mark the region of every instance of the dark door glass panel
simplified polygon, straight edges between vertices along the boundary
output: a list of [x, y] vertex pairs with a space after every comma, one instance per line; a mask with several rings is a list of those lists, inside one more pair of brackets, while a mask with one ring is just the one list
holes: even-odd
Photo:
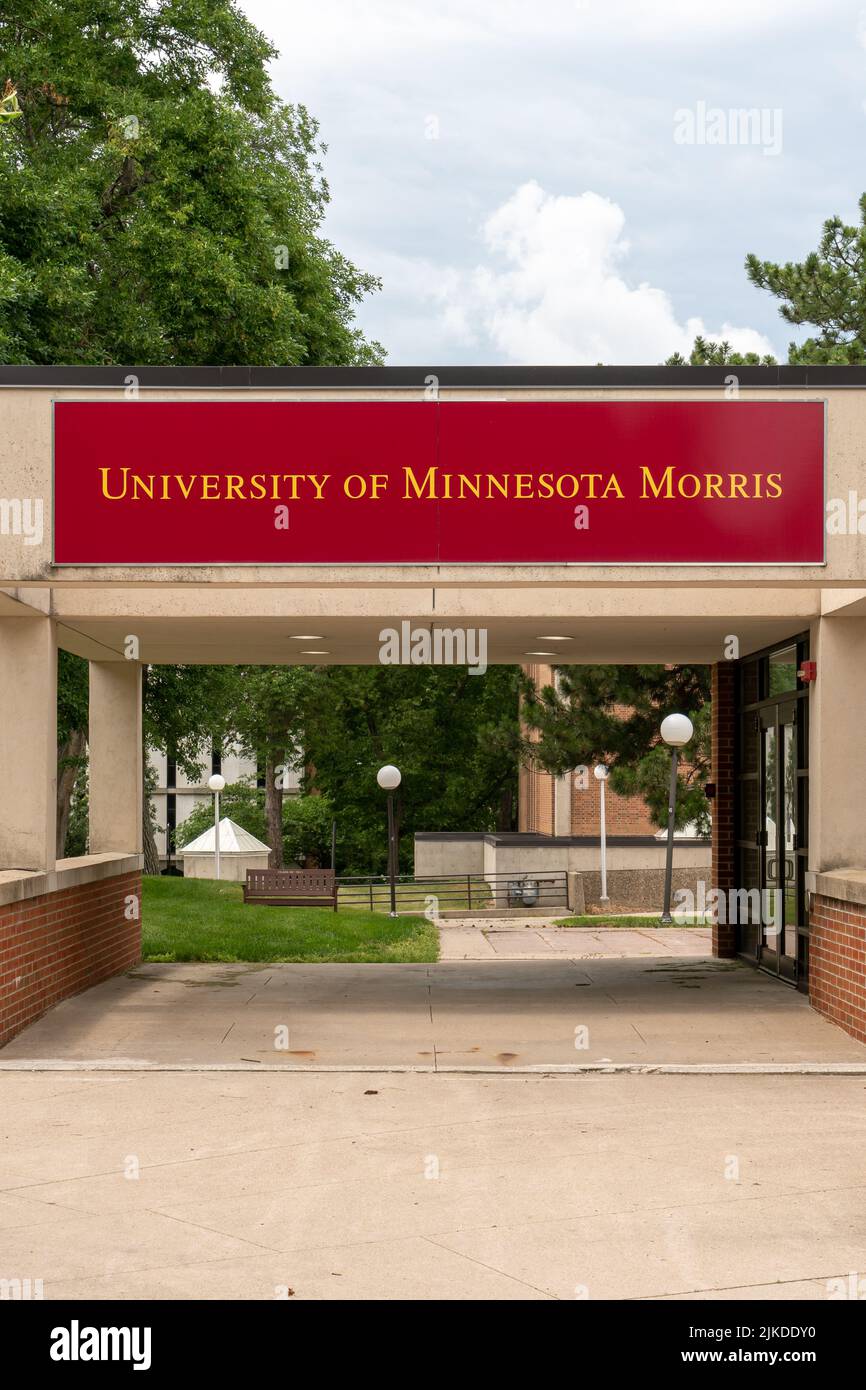
[[744, 848], [741, 852], [741, 886], [748, 890], [759, 889], [761, 884], [760, 853], [758, 849]]
[[760, 807], [759, 802], [761, 785], [758, 778], [748, 779], [740, 779], [739, 788], [739, 811], [738, 838], [756, 845], [758, 832], [761, 822]]
[[[808, 970], [808, 925], [805, 886], [808, 834], [808, 706], [797, 683], [798, 663], [808, 655], [808, 643], [799, 640], [755, 660], [741, 662], [738, 687], [736, 832], [738, 890], [731, 920], [736, 921], [738, 949], [772, 973], [804, 987]], [[748, 702], [761, 704], [759, 709], [747, 712], [742, 706]]]
[[763, 756], [762, 762], [764, 858], [762, 920], [762, 941], [764, 951], [769, 955], [777, 955], [779, 940], [779, 916], [777, 892], [779, 878], [777, 806], [778, 798], [778, 767], [776, 730], [775, 726], [763, 730], [762, 738]]
[[[781, 889], [784, 895], [784, 939], [781, 953], [795, 963], [797, 954], [798, 896], [797, 859], [796, 854], [797, 764], [796, 734], [793, 722], [781, 724], [782, 743], [781, 752], [781, 778], [780, 869], [782, 877]], [[793, 710], [789, 712], [793, 721]]]
[[768, 696], [770, 697], [797, 689], [797, 647], [795, 645], [773, 653], [769, 656], [769, 681]]
[[760, 747], [758, 721], [755, 713], [747, 713], [740, 718], [739, 759], [740, 770], [744, 773], [749, 774], [757, 773], [759, 766], [759, 753]]
[[755, 703], [761, 698], [760, 689], [760, 662], [756, 660], [743, 662], [740, 667], [740, 702], [743, 706]]

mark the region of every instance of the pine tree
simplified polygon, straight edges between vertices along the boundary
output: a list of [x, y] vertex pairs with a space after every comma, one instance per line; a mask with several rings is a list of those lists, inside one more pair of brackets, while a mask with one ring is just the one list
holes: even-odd
[[825, 221], [818, 250], [810, 253], [803, 262], [780, 265], [771, 261], [762, 261], [752, 254], [746, 257], [746, 269], [751, 282], [781, 300], [780, 314], [788, 324], [812, 324], [820, 331], [801, 344], [790, 342], [788, 357], [789, 364], [858, 364], [866, 361], [866, 196], [864, 192], [859, 201], [860, 223], [857, 227], [844, 224], [840, 217], [834, 216]]

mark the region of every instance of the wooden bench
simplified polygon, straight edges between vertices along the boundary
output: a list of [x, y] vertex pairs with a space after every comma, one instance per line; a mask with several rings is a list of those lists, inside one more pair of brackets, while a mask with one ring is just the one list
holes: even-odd
[[277, 906], [300, 907], [321, 906], [329, 902], [337, 912], [337, 882], [333, 871], [320, 869], [298, 870], [248, 869], [243, 890], [243, 902]]

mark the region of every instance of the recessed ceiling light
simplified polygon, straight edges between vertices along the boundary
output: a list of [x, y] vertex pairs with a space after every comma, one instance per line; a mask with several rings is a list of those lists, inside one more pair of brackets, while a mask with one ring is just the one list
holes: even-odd
[[289, 634], [290, 640], [324, 640], [324, 634]]
[[534, 656], [554, 656], [558, 654], [554, 652], [542, 651], [531, 651], [524, 654]]
[[537, 640], [541, 640], [555, 642], [568, 642], [574, 640], [572, 637], [568, 636], [541, 635], [537, 635]]
[[320, 650], [305, 650], [300, 654], [311, 655], [327, 655], [331, 653], [328, 651]]

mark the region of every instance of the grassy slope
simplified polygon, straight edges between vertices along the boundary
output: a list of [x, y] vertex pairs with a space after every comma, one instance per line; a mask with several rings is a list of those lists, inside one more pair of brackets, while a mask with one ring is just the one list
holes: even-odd
[[409, 916], [392, 919], [380, 912], [340, 909], [336, 914], [329, 908], [296, 909], [243, 905], [241, 885], [204, 880], [145, 876], [143, 880], [143, 959], [157, 961], [187, 961], [430, 962], [439, 958], [437, 929], [423, 917]]

